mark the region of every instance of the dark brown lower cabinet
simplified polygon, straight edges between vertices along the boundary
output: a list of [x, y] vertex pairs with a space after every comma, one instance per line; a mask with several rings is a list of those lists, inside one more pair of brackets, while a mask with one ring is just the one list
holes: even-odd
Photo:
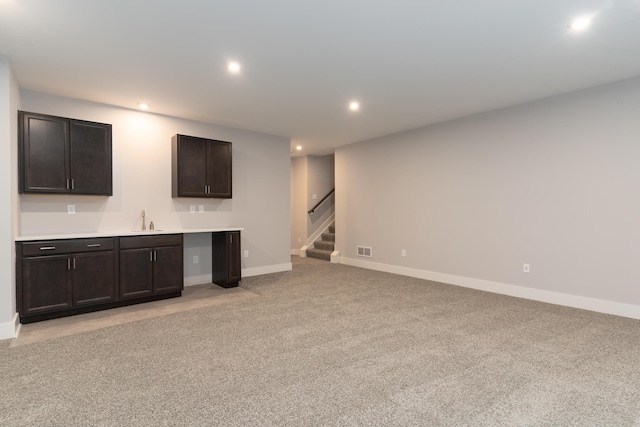
[[88, 305], [111, 302], [115, 300], [116, 278], [115, 260], [113, 238], [105, 239], [84, 239], [17, 243], [17, 251], [21, 258], [21, 266], [18, 270], [18, 308], [21, 318], [48, 313], [60, 312]]
[[169, 235], [122, 237], [120, 241], [120, 297], [124, 299], [173, 292], [181, 292], [183, 288], [183, 234]]
[[241, 256], [240, 231], [229, 231], [225, 232], [216, 232], [212, 233], [212, 282], [224, 288], [236, 287], [241, 279]]
[[165, 235], [98, 238], [90, 239], [65, 239], [46, 241], [16, 242], [17, 270], [17, 306], [21, 323], [26, 323], [158, 299], [180, 296], [183, 289], [183, 234]]

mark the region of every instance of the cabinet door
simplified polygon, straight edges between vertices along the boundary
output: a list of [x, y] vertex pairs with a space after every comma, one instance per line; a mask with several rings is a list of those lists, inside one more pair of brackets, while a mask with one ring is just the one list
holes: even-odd
[[229, 283], [236, 283], [241, 280], [241, 255], [240, 236], [240, 232], [228, 232], [228, 279], [227, 279]]
[[73, 282], [73, 302], [76, 306], [110, 302], [116, 299], [115, 280], [114, 252], [112, 251], [73, 255], [72, 262]]
[[19, 193], [68, 193], [69, 161], [68, 151], [69, 147], [69, 123], [67, 119], [33, 113], [19, 112], [19, 119]]
[[231, 149], [231, 143], [220, 141], [211, 140], [208, 145], [207, 162], [207, 182], [209, 186], [209, 191], [208, 196], [215, 198], [232, 198], [232, 172]]
[[83, 194], [112, 195], [112, 166], [111, 125], [74, 120], [70, 120], [70, 162], [71, 192]]
[[153, 265], [152, 252], [150, 248], [122, 250], [120, 252], [120, 298], [127, 298], [139, 297], [152, 294], [153, 290], [152, 277], [152, 267]]
[[162, 247], [153, 249], [154, 253], [153, 271], [154, 293], [160, 293], [178, 291], [183, 290], [183, 251], [182, 247]]
[[174, 143], [178, 145], [175, 148], [177, 157], [174, 161], [176, 170], [173, 171], [175, 183], [174, 184], [175, 189], [173, 197], [206, 197], [207, 185], [206, 179], [207, 177], [206, 169], [207, 161], [207, 140], [198, 138], [181, 135], [176, 135]]
[[67, 255], [52, 256], [25, 258], [22, 262], [22, 306], [21, 315], [25, 315], [62, 310], [72, 307], [72, 293], [70, 264], [71, 258]]

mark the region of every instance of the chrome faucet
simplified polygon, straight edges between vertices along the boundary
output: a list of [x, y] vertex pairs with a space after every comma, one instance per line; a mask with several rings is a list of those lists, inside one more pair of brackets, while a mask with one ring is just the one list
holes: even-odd
[[142, 226], [141, 230], [146, 230], [145, 217], [145, 212], [143, 209], [141, 214], [142, 218]]

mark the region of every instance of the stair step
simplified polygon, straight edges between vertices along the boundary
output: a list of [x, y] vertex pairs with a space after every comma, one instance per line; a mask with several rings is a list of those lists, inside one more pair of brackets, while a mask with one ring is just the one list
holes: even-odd
[[335, 247], [335, 243], [333, 242], [321, 241], [318, 241], [314, 242], [314, 248], [316, 249], [320, 249], [333, 251]]
[[312, 249], [307, 249], [306, 252], [307, 257], [310, 257], [327, 261], [331, 261], [331, 255], [332, 251], [331, 251], [320, 249], [310, 248]]
[[323, 242], [324, 241], [335, 242], [335, 233], [323, 233], [321, 234]]

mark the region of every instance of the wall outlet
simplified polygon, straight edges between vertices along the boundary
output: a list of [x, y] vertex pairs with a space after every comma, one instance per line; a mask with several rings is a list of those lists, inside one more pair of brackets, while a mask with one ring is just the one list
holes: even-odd
[[526, 273], [530, 273], [530, 265], [525, 263], [524, 265], [523, 263], [523, 272]]
[[197, 256], [193, 256], [193, 262], [194, 264], [198, 264], [199, 260], [199, 257]]
[[195, 205], [190, 205], [190, 213], [194, 213], [196, 212], [196, 208]]
[[249, 252], [250, 251], [246, 250], [244, 252], [244, 257], [247, 258], [249, 257]]
[[205, 211], [204, 205], [199, 205], [198, 210], [199, 213], [204, 213]]
[[70, 214], [75, 214], [76, 212], [75, 205], [67, 205], [67, 213]]
[[401, 256], [404, 257], [406, 257], [406, 250], [403, 249], [401, 252]]

